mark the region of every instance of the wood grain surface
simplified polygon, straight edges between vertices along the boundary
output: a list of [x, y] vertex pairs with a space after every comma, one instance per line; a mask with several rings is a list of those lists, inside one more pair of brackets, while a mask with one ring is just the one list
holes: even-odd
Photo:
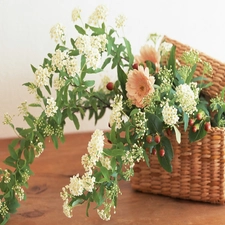
[[[7, 225], [85, 225], [99, 225], [103, 224], [112, 225], [140, 225], [144, 224], [157, 225], [205, 225], [209, 224], [214, 225], [225, 225], [225, 209], [224, 205], [215, 205], [206, 203], [176, 199], [164, 196], [140, 193], [133, 190], [128, 182], [121, 182], [121, 188], [122, 194], [119, 198], [118, 202], [117, 213], [113, 215], [109, 222], [103, 221], [99, 218], [95, 210], [93, 209], [95, 205], [90, 207], [89, 218], [85, 214], [86, 206], [82, 205], [74, 209], [72, 218], [66, 218], [62, 211], [62, 201], [59, 194], [63, 186], [69, 183], [69, 177], [78, 173], [82, 174], [83, 172], [80, 161], [81, 157], [87, 150], [87, 145], [90, 139], [91, 133], [79, 133], [75, 134], [67, 134], [65, 143], [60, 145], [57, 151], [49, 140], [47, 147], [40, 158], [35, 159], [35, 161], [32, 165], [32, 169], [35, 174], [29, 179], [29, 189], [25, 189], [27, 196], [27, 200], [21, 202], [21, 206], [16, 213], [12, 215]], [[10, 139], [0, 139], [0, 158], [2, 162], [8, 155], [7, 145], [10, 143]], [[0, 168], [5, 168], [4, 164], [0, 162]]]

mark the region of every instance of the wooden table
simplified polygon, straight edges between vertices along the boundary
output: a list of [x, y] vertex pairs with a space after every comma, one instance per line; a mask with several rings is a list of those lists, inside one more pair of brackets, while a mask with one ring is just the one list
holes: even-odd
[[[91, 133], [79, 133], [72, 134], [66, 136], [67, 141], [56, 150], [51, 142], [47, 143], [47, 147], [41, 157], [36, 159], [32, 166], [35, 175], [30, 178], [29, 183], [29, 189], [25, 190], [27, 194], [27, 200], [21, 202], [21, 206], [16, 214], [12, 215], [7, 225], [70, 225], [99, 225], [103, 224], [112, 225], [116, 225], [120, 224], [125, 225], [140, 225], [144, 224], [157, 225], [206, 225], [210, 224], [217, 225], [225, 225], [225, 209], [224, 205], [216, 205], [205, 203], [175, 199], [167, 197], [136, 192], [131, 189], [129, 182], [121, 182], [121, 190], [123, 194], [119, 198], [117, 212], [109, 222], [103, 221], [99, 218], [95, 210], [90, 209], [88, 218], [85, 214], [86, 206], [79, 206], [74, 209], [72, 219], [66, 218], [62, 211], [62, 201], [59, 194], [63, 186], [69, 183], [69, 177], [78, 173], [82, 173], [82, 169], [80, 161], [81, 156], [86, 153], [87, 145], [90, 139]], [[8, 155], [7, 146], [11, 140], [0, 140], [1, 149], [0, 154], [1, 161]], [[4, 168], [4, 164], [0, 163], [0, 167]]]

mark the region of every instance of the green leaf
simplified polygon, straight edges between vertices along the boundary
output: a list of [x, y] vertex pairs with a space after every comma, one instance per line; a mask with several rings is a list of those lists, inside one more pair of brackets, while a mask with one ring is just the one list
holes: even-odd
[[51, 95], [51, 91], [49, 87], [49, 86], [46, 85], [44, 86], [47, 91], [49, 95]]
[[95, 83], [95, 81], [93, 80], [86, 80], [88, 81], [84, 81], [84, 85], [87, 87], [92, 87]]
[[183, 114], [184, 128], [185, 132], [186, 131], [188, 127], [189, 117], [187, 113], [185, 111]]
[[168, 63], [167, 69], [168, 67], [168, 69], [172, 69], [173, 74], [175, 74], [176, 64], [175, 51], [176, 53], [176, 47], [174, 44], [171, 49], [169, 58]]
[[77, 25], [75, 25], [75, 28], [78, 32], [79, 33], [83, 35], [86, 34], [86, 31], [81, 27]]
[[102, 65], [101, 69], [103, 69], [111, 62], [111, 58], [106, 58], [103, 64]]
[[134, 61], [134, 57], [131, 50], [131, 45], [129, 41], [125, 38], [124, 39], [124, 40], [127, 50], [129, 62], [129, 66], [131, 67]]
[[147, 120], [148, 118], [147, 125], [150, 131], [150, 133], [156, 133], [161, 134], [163, 129], [163, 122], [157, 115], [153, 114], [147, 112], [146, 114]]
[[123, 70], [119, 64], [117, 67], [117, 73], [118, 77], [122, 90], [124, 96], [126, 96], [126, 91], [125, 87], [127, 79], [127, 75], [126, 74]]
[[41, 97], [39, 98], [43, 98], [43, 95], [41, 90], [39, 89], [41, 88], [37, 88], [37, 94]]
[[98, 27], [94, 27], [87, 24], [85, 24], [85, 26], [90, 28], [94, 33], [99, 35], [100, 34], [104, 34], [105, 32], [104, 27], [100, 28]]
[[10, 146], [9, 144], [8, 149], [10, 153], [10, 155], [13, 159], [17, 160], [18, 158], [18, 156], [13, 146], [11, 144]]
[[106, 149], [104, 150], [105, 154], [108, 154], [106, 155], [116, 157], [119, 156], [123, 156], [124, 154], [124, 149]]
[[190, 142], [194, 142], [199, 140], [203, 138], [207, 133], [204, 128], [204, 124], [202, 121], [199, 125], [199, 130], [196, 131], [198, 132], [193, 132], [191, 128], [189, 131], [189, 138]]
[[54, 144], [54, 146], [57, 150], [58, 148], [58, 140], [57, 136], [53, 134], [51, 137], [52, 140]]
[[73, 122], [77, 130], [79, 130], [80, 126], [79, 121], [76, 115], [74, 113], [73, 115]]
[[17, 161], [10, 156], [8, 156], [4, 161], [5, 164], [15, 168], [17, 167], [16, 162]]
[[189, 75], [186, 80], [187, 85], [188, 84], [192, 81], [194, 73], [195, 73], [197, 65], [195, 64], [191, 69], [191, 71]]
[[162, 148], [158, 145], [156, 146], [157, 150], [157, 154], [160, 165], [168, 172], [172, 172], [172, 167], [171, 162], [173, 158], [173, 149], [170, 141], [167, 137], [163, 136], [162, 138], [161, 136], [161, 144], [164, 148], [166, 153], [165, 154], [162, 158], [162, 156], [160, 156], [160, 148]]
[[32, 119], [27, 116], [24, 116], [24, 119], [30, 127], [34, 129], [35, 127]]
[[181, 134], [178, 128], [174, 125], [173, 127], [175, 132], [176, 141], [180, 144], [181, 142]]
[[41, 107], [41, 105], [37, 103], [32, 103], [28, 105], [31, 107]]
[[74, 207], [78, 205], [79, 204], [81, 204], [85, 201], [83, 199], [79, 198], [77, 199], [76, 199], [71, 202], [71, 206]]
[[100, 167], [100, 170], [103, 176], [106, 180], [109, 180], [110, 174], [109, 176], [109, 171], [104, 167], [102, 167], [104, 166]]
[[34, 73], [35, 73], [37, 69], [32, 65], [31, 64], [31, 68], [33, 72]]

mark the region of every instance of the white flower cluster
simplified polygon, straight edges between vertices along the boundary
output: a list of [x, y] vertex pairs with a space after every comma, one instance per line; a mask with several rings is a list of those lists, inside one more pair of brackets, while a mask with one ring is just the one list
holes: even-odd
[[[95, 177], [92, 176], [92, 169], [96, 166], [96, 162], [100, 160], [102, 160], [103, 154], [102, 156], [104, 145], [104, 135], [103, 131], [96, 129], [92, 136], [87, 148], [89, 154], [87, 154], [83, 155], [82, 160], [81, 162], [85, 170], [85, 171], [84, 175], [80, 178], [78, 173], [77, 175], [70, 178], [70, 183], [63, 188], [61, 193], [60, 194], [62, 198], [64, 201], [63, 207], [63, 211], [66, 216], [71, 217], [72, 215], [72, 210], [70, 206], [68, 206], [68, 199], [71, 194], [74, 196], [78, 196], [82, 195], [84, 191], [92, 192], [94, 188], [95, 182]], [[103, 159], [105, 160], [105, 165], [108, 165], [107, 159]]]
[[50, 30], [50, 35], [52, 39], [54, 39], [55, 42], [58, 43], [61, 41], [64, 42], [65, 40], [65, 27], [61, 25], [63, 24], [58, 23], [57, 24], [53, 26]]
[[79, 8], [74, 8], [72, 12], [72, 21], [75, 22], [79, 19], [81, 18], [81, 9]]
[[3, 179], [4, 177], [4, 183], [9, 183], [11, 181], [10, 174], [6, 168], [4, 171], [0, 171], [3, 172], [4, 175], [0, 178]]
[[176, 92], [175, 97], [176, 95], [176, 101], [179, 102], [182, 109], [185, 112], [189, 115], [193, 114], [197, 109], [196, 106], [197, 105], [196, 98], [197, 97], [195, 92], [193, 92], [193, 91], [189, 85], [185, 83], [186, 84], [182, 84], [176, 87]]
[[85, 35], [81, 35], [76, 39], [75, 44], [75, 45], [79, 51], [80, 54], [84, 54], [86, 57], [86, 62], [88, 67], [93, 67], [91, 68], [96, 69], [101, 58], [101, 54], [99, 54], [103, 51], [105, 51], [107, 42], [106, 35], [104, 34], [105, 35], [91, 36]]
[[175, 125], [178, 121], [179, 120], [179, 116], [177, 114], [177, 109], [173, 106], [169, 106], [168, 102], [167, 101], [163, 108], [162, 113], [164, 121], [164, 122], [170, 126], [171, 126]]
[[162, 42], [159, 47], [159, 50], [162, 56], [164, 55], [168, 55], [166, 54], [171, 50], [172, 46], [172, 44], [167, 42]]
[[5, 204], [7, 203], [1, 200], [0, 203], [0, 214], [3, 218], [8, 214], [9, 210], [8, 206]]
[[104, 144], [104, 136], [103, 131], [97, 129], [92, 135], [91, 140], [88, 144], [88, 145], [87, 149], [90, 157], [90, 161], [95, 165], [97, 161], [101, 158], [103, 152]]
[[21, 186], [17, 185], [13, 187], [14, 190], [16, 195], [17, 195], [20, 201], [22, 201], [24, 199], [25, 195], [25, 194], [24, 190]]
[[54, 116], [54, 115], [56, 112], [58, 108], [56, 105], [56, 103], [54, 99], [55, 98], [50, 97], [52, 98], [48, 98], [47, 101], [47, 105], [45, 111], [47, 117], [51, 117]]
[[80, 68], [79, 61], [78, 62], [77, 58], [69, 56], [68, 53], [69, 52], [64, 51], [62, 52], [61, 50], [57, 49], [55, 53], [52, 56], [52, 67], [54, 72], [57, 68], [59, 71], [62, 70], [64, 68], [65, 68], [68, 74], [68, 75], [73, 76], [78, 73], [80, 72]]
[[38, 142], [38, 143], [34, 150], [36, 151], [35, 157], [39, 157], [44, 150], [43, 143], [42, 142]]
[[35, 72], [35, 82], [37, 87], [41, 87], [47, 85], [48, 85], [50, 74], [47, 68], [42, 68], [40, 65]]
[[115, 204], [114, 200], [117, 199], [119, 192], [121, 195], [121, 192], [119, 188], [117, 183], [113, 183], [113, 186], [108, 190], [106, 190], [105, 199], [106, 199], [104, 203], [103, 202], [104, 208], [105, 209], [97, 209], [97, 212], [99, 216], [102, 220], [109, 221], [111, 217], [111, 209], [114, 208], [114, 214], [116, 213], [115, 208]]
[[12, 116], [11, 116], [7, 113], [4, 114], [3, 124], [6, 125], [13, 123], [12, 122]]
[[19, 115], [23, 114], [21, 115], [27, 116], [28, 114], [28, 104], [26, 100], [24, 103], [23, 101], [19, 107], [18, 105]]
[[139, 138], [142, 138], [144, 135], [146, 131], [146, 124], [147, 120], [145, 116], [145, 112], [141, 112], [141, 111], [139, 108], [138, 111], [136, 114], [134, 114], [133, 120], [134, 118], [134, 123], [136, 128], [136, 132]]
[[116, 95], [112, 104], [111, 105], [112, 109], [109, 122], [110, 126], [112, 127], [114, 123], [116, 124], [115, 127], [115, 129], [119, 129], [121, 128], [122, 118], [123, 102], [122, 103], [123, 98], [122, 95]]
[[125, 155], [123, 156], [122, 157], [123, 163], [125, 166], [124, 176], [127, 181], [129, 181], [131, 176], [133, 176], [134, 172], [133, 168], [135, 164], [135, 162], [141, 162], [139, 161], [144, 160], [144, 153], [143, 155], [144, 149], [140, 146], [139, 146], [135, 143], [132, 147], [131, 151], [127, 151]]
[[101, 5], [97, 6], [94, 12], [89, 16], [89, 20], [88, 20], [90, 24], [97, 25], [99, 24], [97, 23], [104, 22], [106, 21], [107, 13], [108, 15], [108, 10], [106, 6], [104, 5]]
[[121, 28], [124, 27], [125, 21], [126, 21], [126, 17], [125, 16], [121, 14], [122, 15], [118, 15], [120, 16], [116, 17], [115, 21], [116, 25], [117, 28]]
[[64, 86], [65, 82], [66, 81], [62, 78], [55, 78], [54, 80], [54, 84], [53, 82], [55, 90], [59, 90]]

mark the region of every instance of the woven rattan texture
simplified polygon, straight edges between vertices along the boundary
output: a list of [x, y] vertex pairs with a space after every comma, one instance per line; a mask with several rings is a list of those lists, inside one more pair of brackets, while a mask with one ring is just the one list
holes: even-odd
[[174, 149], [174, 158], [172, 162], [173, 170], [172, 174], [167, 172], [160, 166], [156, 155], [149, 155], [150, 163], [150, 169], [145, 162], [141, 162], [135, 165], [134, 169], [135, 171], [134, 176], [131, 180], [131, 185], [133, 189], [148, 193], [160, 194], [173, 197], [221, 204], [225, 202], [225, 129], [212, 128], [205, 138], [195, 143], [189, 143], [187, 132], [181, 132], [182, 136], [181, 144], [178, 144], [173, 134], [170, 139]]

